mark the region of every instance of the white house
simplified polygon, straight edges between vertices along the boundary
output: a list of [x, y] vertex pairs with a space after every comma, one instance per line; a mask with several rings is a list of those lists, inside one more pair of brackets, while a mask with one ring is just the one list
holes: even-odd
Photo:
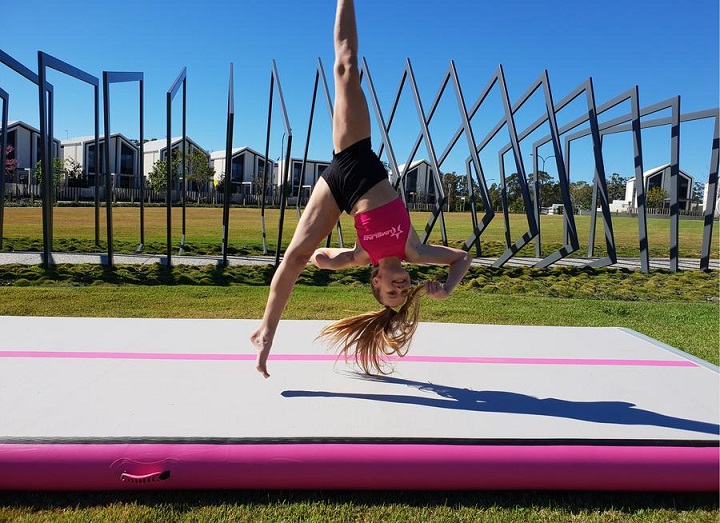
[[[144, 175], [146, 179], [152, 170], [154, 165], [157, 161], [165, 161], [167, 156], [167, 139], [163, 139], [151, 140], [144, 143], [143, 146], [144, 166], [143, 164]], [[210, 165], [210, 154], [190, 138], [186, 136], [185, 148], [188, 156], [190, 156], [194, 150], [200, 151], [206, 158]], [[171, 150], [182, 152], [183, 142], [182, 137], [175, 137], [171, 139]], [[180, 181], [178, 181], [175, 188], [180, 189]]]
[[[668, 195], [666, 202], [669, 202], [670, 189], [670, 173], [671, 167], [669, 163], [646, 171], [643, 174], [645, 192], [655, 187], [659, 187], [665, 190]], [[679, 206], [681, 210], [690, 210], [692, 199], [693, 177], [681, 170], [679, 172], [679, 192], [678, 196]], [[633, 177], [627, 181], [626, 188], [625, 201], [633, 208], [637, 208], [637, 194], [635, 188], [635, 178]]]
[[703, 204], [703, 211], [706, 211], [711, 204], [713, 197], [715, 200], [715, 210], [714, 217], [720, 217], [720, 193], [716, 193], [714, 196], [709, 193], [709, 184], [705, 183], [704, 187]]
[[[7, 159], [11, 160], [13, 159], [17, 160], [16, 172], [13, 180], [6, 178], [6, 182], [13, 183], [27, 183], [30, 175], [35, 168], [37, 163], [41, 158], [41, 134], [39, 130], [21, 121], [8, 122], [7, 137], [7, 144], [13, 148], [13, 151], [7, 155]], [[53, 139], [52, 157], [60, 157], [60, 140]]]
[[[248, 147], [232, 148], [231, 170], [230, 181], [233, 193], [239, 193], [243, 195], [257, 195], [261, 190], [262, 177], [265, 165], [264, 155]], [[225, 175], [225, 168], [226, 152], [224, 149], [210, 153], [210, 159], [215, 171], [215, 184], [219, 183]], [[267, 182], [267, 186], [271, 187], [274, 183], [275, 175], [275, 164], [270, 158]]]
[[[290, 197], [297, 197], [304, 187], [308, 191], [301, 196], [307, 197], [323, 171], [330, 165], [330, 161], [310, 160], [306, 160], [304, 177], [302, 174], [302, 159], [292, 158], [290, 161], [290, 169], [288, 178], [291, 188]], [[283, 159], [277, 163], [277, 174], [276, 185], [281, 186], [284, 170], [285, 160]]]
[[[112, 133], [110, 139], [110, 171], [112, 178], [113, 187], [130, 188], [136, 189], [140, 187], [141, 180], [139, 164], [139, 148], [121, 133]], [[95, 186], [95, 162], [97, 157], [95, 153], [95, 135], [82, 137], [69, 138], [61, 142], [62, 157], [64, 161], [69, 159], [73, 160], [82, 166], [84, 176], [87, 180], [88, 186]], [[101, 136], [99, 142], [100, 151], [99, 156], [99, 172], [101, 176], [100, 184], [104, 185], [105, 165], [104, 159], [105, 153], [105, 138]]]

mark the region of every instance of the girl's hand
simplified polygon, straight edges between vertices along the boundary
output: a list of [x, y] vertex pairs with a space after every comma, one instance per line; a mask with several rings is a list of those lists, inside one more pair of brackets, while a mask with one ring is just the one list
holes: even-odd
[[439, 300], [443, 300], [448, 299], [449, 293], [441, 283], [436, 281], [430, 281], [425, 284], [425, 288], [427, 296], [434, 299]]

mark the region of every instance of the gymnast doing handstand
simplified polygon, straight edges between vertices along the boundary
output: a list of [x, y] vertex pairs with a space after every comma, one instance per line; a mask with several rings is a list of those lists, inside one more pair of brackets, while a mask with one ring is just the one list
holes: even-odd
[[[448, 247], [423, 244], [411, 224], [407, 209], [388, 179], [387, 171], [371, 147], [371, 127], [367, 103], [361, 87], [358, 63], [358, 41], [353, 0], [337, 0], [334, 34], [335, 63], [334, 68], [335, 92], [333, 123], [333, 160], [317, 181], [287, 250], [272, 280], [268, 299], [260, 327], [249, 337], [257, 350], [256, 368], [265, 378], [269, 377], [267, 362], [279, 321], [298, 277], [309, 261], [319, 268], [335, 270], [355, 266], [372, 264], [371, 285], [373, 294], [383, 309], [340, 320], [324, 328], [320, 334], [338, 347], [345, 356], [353, 353], [356, 361], [366, 373], [382, 372], [385, 356], [405, 354], [417, 326], [420, 294], [439, 300], [445, 300], [467, 272], [472, 260], [468, 252]], [[358, 239], [354, 248], [316, 248], [332, 231], [343, 211], [353, 217]], [[413, 263], [450, 265], [445, 284], [433, 280], [413, 288], [408, 272], [403, 268], [402, 261]]]

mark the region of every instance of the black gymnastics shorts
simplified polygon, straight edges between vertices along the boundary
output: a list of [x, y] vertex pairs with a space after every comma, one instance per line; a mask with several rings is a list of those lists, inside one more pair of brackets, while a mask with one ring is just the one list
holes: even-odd
[[333, 153], [333, 159], [329, 167], [321, 173], [321, 177], [327, 182], [339, 208], [349, 214], [357, 202], [368, 190], [381, 181], [388, 179], [388, 172], [371, 147], [371, 141], [369, 137], [350, 146], [337, 154]]

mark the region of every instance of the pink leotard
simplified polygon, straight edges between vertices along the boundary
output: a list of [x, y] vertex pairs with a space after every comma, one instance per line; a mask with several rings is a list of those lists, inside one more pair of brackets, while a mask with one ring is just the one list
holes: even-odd
[[377, 265], [381, 259], [393, 256], [403, 260], [405, 256], [405, 248], [411, 225], [409, 215], [402, 199], [398, 198], [382, 206], [360, 214], [356, 214], [354, 220], [359, 244], [368, 254], [373, 265]]

